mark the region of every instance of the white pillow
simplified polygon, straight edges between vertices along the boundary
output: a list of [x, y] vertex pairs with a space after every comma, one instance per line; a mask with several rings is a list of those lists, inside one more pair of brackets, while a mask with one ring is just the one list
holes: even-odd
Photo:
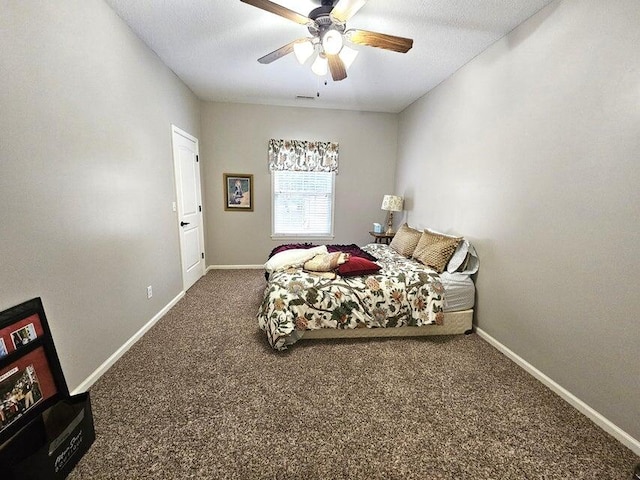
[[479, 260], [475, 248], [465, 238], [459, 245], [459, 246], [447, 265], [446, 271], [454, 274], [464, 263], [466, 260], [466, 265], [462, 273], [471, 275], [477, 272], [479, 268]]
[[465, 269], [460, 273], [472, 274], [476, 273], [479, 268], [479, 260], [475, 249], [473, 245], [469, 244], [468, 253], [468, 258]]
[[265, 264], [265, 270], [270, 273], [278, 270], [282, 270], [291, 267], [295, 267], [302, 266], [306, 261], [311, 259], [318, 254], [328, 253], [326, 245], [322, 245], [306, 249], [291, 249], [280, 252], [272, 256]]
[[455, 272], [464, 262], [468, 253], [470, 243], [464, 238], [458, 245], [458, 246], [452, 257], [450, 259], [445, 270], [451, 273]]

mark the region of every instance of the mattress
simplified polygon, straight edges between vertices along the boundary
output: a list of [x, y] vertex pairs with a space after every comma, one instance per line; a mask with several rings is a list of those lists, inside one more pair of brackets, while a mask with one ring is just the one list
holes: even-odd
[[444, 301], [444, 313], [473, 309], [475, 301], [475, 287], [473, 282], [469, 275], [465, 274], [444, 272], [440, 274], [440, 280], [445, 290]]

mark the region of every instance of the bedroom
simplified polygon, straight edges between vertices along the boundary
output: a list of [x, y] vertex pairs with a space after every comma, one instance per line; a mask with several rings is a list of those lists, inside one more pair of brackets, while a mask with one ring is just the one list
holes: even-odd
[[[15, 2], [0, 15], [2, 96], [1, 191], [3, 205], [0, 250], [2, 272], [0, 305], [3, 309], [35, 296], [42, 295], [69, 386], [77, 389], [181, 293], [179, 249], [174, 217], [170, 126], [172, 122], [201, 140], [208, 266], [259, 265], [274, 245], [269, 236], [269, 177], [263, 162], [268, 138], [305, 138], [308, 133], [340, 141], [342, 158], [354, 159], [340, 170], [337, 203], [345, 210], [336, 216], [335, 243], [367, 243], [371, 221], [382, 222], [381, 195], [394, 191], [411, 200], [404, 209], [410, 224], [466, 235], [473, 240], [481, 256], [476, 325], [627, 434], [638, 454], [640, 384], [638, 279], [632, 278], [640, 263], [634, 247], [640, 235], [636, 221], [640, 116], [640, 66], [636, 1], [580, 1], [553, 2], [427, 95], [398, 114], [202, 102], [101, 2], [67, 2], [57, 5]], [[223, 172], [236, 171], [256, 174], [256, 210], [251, 214], [224, 214], [218, 189]], [[250, 233], [227, 243], [225, 231]], [[146, 286], [153, 284], [153, 298], [147, 299]]]

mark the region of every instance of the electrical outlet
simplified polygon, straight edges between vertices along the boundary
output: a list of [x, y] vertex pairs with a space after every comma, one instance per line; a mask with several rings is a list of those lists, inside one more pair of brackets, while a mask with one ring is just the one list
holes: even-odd
[[147, 297], [148, 299], [152, 298], [153, 294], [152, 291], [152, 287], [151, 285], [147, 287]]

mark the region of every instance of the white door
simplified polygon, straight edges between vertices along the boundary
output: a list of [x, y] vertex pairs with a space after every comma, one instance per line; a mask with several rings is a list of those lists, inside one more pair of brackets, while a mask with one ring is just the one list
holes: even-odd
[[189, 288], [203, 275], [205, 270], [204, 245], [200, 175], [198, 152], [198, 140], [194, 137], [172, 125], [173, 151], [176, 183], [178, 224], [180, 239], [183, 285], [185, 291]]

